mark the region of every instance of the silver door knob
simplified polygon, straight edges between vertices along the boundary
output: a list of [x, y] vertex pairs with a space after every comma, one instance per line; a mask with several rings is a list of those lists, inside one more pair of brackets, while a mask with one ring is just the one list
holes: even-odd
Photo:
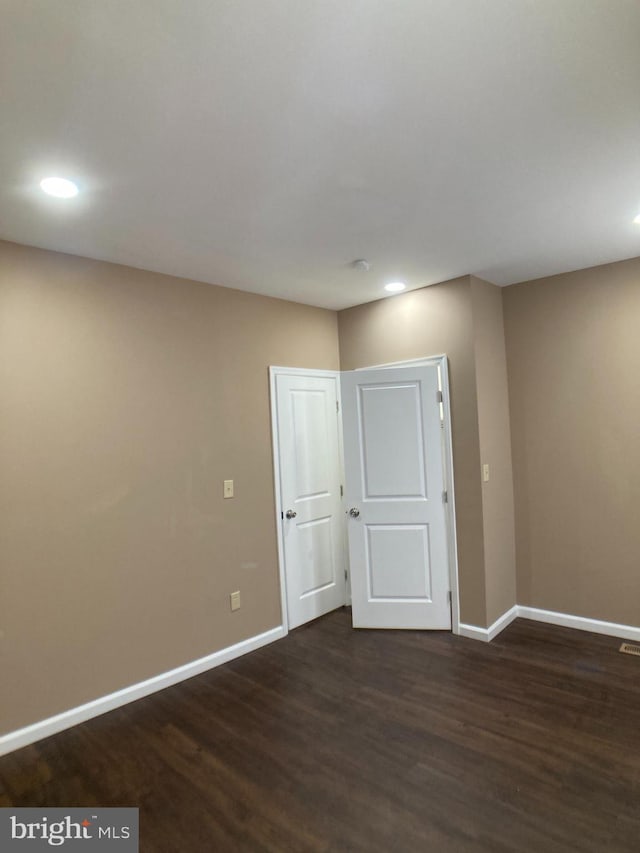
[[297, 516], [297, 512], [293, 510], [287, 510], [286, 514], [286, 518], [288, 519], [292, 519], [296, 517]]
[[349, 515], [354, 518], [355, 518], [359, 517], [360, 513], [359, 509], [355, 507], [353, 507], [349, 509]]

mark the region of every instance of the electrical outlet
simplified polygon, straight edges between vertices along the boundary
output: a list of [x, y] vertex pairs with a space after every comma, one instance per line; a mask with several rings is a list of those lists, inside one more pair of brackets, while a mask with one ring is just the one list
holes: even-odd
[[231, 611], [235, 611], [241, 608], [241, 596], [240, 591], [235, 591], [230, 594]]
[[234, 496], [234, 480], [223, 480], [223, 495], [224, 499], [233, 498]]

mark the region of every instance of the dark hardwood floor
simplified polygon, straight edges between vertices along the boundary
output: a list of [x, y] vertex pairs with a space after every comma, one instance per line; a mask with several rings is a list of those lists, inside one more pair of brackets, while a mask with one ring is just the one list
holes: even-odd
[[343, 609], [293, 632], [285, 639], [217, 669], [0, 759], [0, 806], [140, 806], [142, 853], [189, 853], [193, 851], [431, 851], [435, 853], [466, 851], [560, 853], [640, 850], [640, 659], [618, 653], [620, 640], [518, 620], [489, 645], [443, 633], [352, 631], [349, 612]]

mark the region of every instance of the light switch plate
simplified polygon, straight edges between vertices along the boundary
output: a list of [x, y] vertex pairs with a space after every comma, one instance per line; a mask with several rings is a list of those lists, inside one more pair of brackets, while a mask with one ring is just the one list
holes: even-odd
[[483, 464], [483, 481], [485, 482], [489, 482], [490, 477], [489, 468], [489, 464]]
[[235, 591], [230, 594], [230, 598], [231, 610], [235, 611], [241, 608], [241, 602], [240, 591]]
[[234, 480], [224, 480], [223, 487], [223, 495], [224, 499], [230, 498], [234, 497]]

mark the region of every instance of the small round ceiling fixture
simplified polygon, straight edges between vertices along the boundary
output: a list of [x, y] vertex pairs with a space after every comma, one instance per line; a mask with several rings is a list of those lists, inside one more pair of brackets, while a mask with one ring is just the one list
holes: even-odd
[[397, 281], [395, 282], [391, 282], [385, 285], [384, 288], [387, 292], [395, 293], [403, 291], [406, 287], [406, 284], [402, 282]]
[[72, 198], [78, 194], [78, 188], [75, 183], [67, 179], [59, 177], [47, 177], [40, 182], [40, 186], [43, 191], [49, 195], [59, 198]]
[[369, 271], [371, 264], [365, 259], [357, 259], [352, 262], [352, 266], [357, 270], [365, 272]]

